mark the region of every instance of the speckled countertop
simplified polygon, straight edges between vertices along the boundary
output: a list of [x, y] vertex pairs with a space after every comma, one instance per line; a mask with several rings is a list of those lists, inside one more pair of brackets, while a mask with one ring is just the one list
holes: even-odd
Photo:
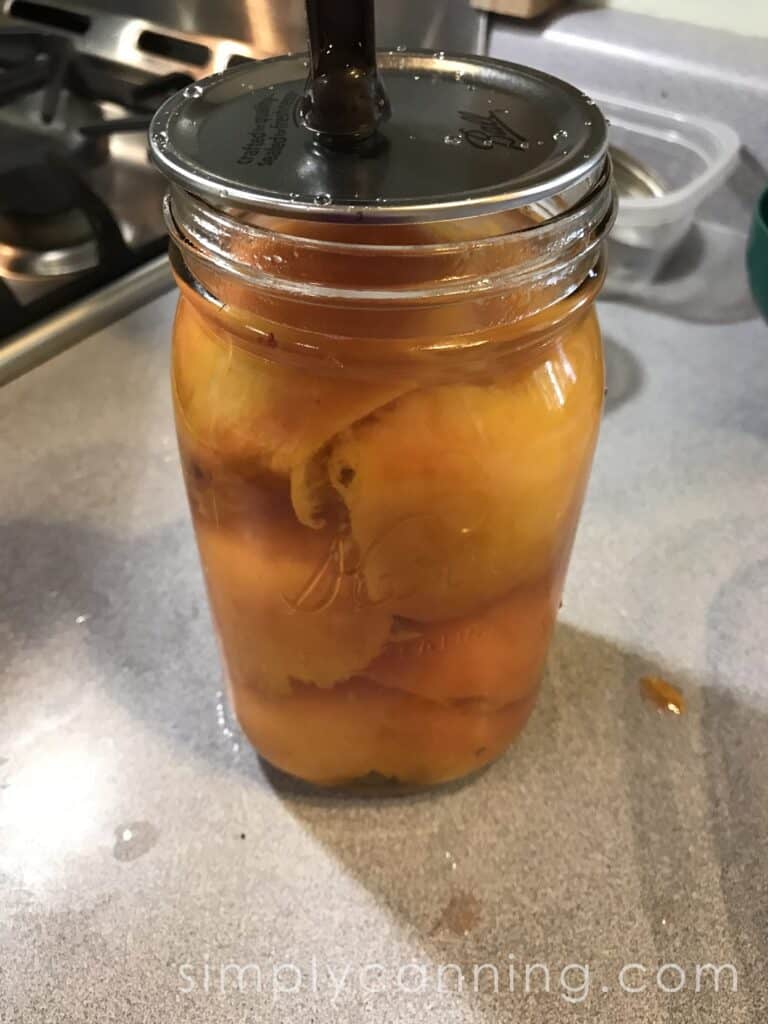
[[[524, 735], [506, 757], [470, 784], [429, 796], [371, 802], [311, 794], [265, 771], [222, 704], [220, 674], [175, 453], [167, 380], [168, 343], [174, 299], [168, 295], [0, 391], [0, 1023], [5, 1024], [327, 1024], [483, 1024], [585, 1020], [615, 1024], [762, 1024], [768, 1017], [768, 333], [744, 302], [743, 239], [717, 229], [691, 238], [709, 270], [681, 278], [679, 260], [664, 285], [634, 297], [637, 305], [602, 302], [609, 376], [608, 410], [541, 700]], [[732, 37], [605, 12], [575, 10], [539, 30], [499, 23], [490, 38], [491, 53], [551, 67], [582, 85], [730, 117], [748, 144], [740, 169], [718, 201], [721, 224], [742, 231], [766, 171], [761, 44]], [[683, 688], [690, 711], [680, 718], [659, 713], [641, 699], [637, 681], [652, 672]]]
[[[370, 802], [307, 794], [266, 773], [220, 704], [219, 670], [175, 454], [166, 377], [173, 298], [168, 295], [0, 391], [1, 718], [0, 723], [0, 1020], [15, 1023], [101, 1022], [559, 1021], [664, 1022], [764, 1021], [768, 1008], [764, 979], [768, 918], [768, 330], [756, 320], [729, 325], [695, 325], [619, 304], [602, 303], [609, 367], [609, 407], [541, 702], [517, 747], [472, 784], [432, 796]], [[638, 678], [656, 672], [683, 687], [691, 710], [682, 718], [661, 715], [640, 698]], [[727, 976], [694, 989], [695, 966], [708, 963], [735, 965], [738, 991]], [[686, 970], [686, 986], [676, 995], [660, 991], [654, 972], [667, 962]], [[438, 992], [437, 968], [454, 962], [465, 970], [464, 991], [448, 971]], [[542, 968], [524, 986], [524, 967], [536, 961], [550, 968], [549, 993]], [[624, 976], [632, 995], [617, 985], [619, 969], [641, 963]], [[666, 988], [680, 983], [675, 971], [661, 977]], [[520, 967], [510, 993], [509, 964]]]

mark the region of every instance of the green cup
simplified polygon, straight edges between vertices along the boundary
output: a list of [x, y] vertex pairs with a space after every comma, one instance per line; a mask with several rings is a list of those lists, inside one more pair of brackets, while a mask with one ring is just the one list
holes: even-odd
[[768, 188], [762, 195], [757, 205], [753, 220], [747, 250], [747, 269], [753, 296], [764, 318], [768, 323]]

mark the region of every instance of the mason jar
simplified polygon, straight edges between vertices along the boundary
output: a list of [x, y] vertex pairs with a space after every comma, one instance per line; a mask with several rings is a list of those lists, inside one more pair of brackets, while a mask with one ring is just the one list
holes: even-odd
[[199, 551], [234, 710], [244, 732], [263, 758], [281, 770], [317, 785], [433, 785], [466, 776], [497, 758], [522, 730], [534, 708], [597, 440], [604, 390], [602, 348], [594, 302], [603, 278], [602, 242], [614, 209], [609, 167], [604, 155], [577, 181], [548, 198], [430, 219], [329, 217], [325, 201], [272, 208], [266, 203], [212, 201], [177, 174], [166, 203], [172, 262], [181, 293], [174, 328], [172, 366], [173, 399], [182, 464]]

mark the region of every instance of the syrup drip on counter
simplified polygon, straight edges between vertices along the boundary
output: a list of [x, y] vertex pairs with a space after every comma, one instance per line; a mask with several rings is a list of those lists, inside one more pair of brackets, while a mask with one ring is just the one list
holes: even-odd
[[460, 890], [452, 896], [429, 935], [434, 936], [447, 932], [456, 936], [466, 936], [479, 924], [481, 913], [481, 905], [478, 899], [468, 892]]
[[640, 679], [640, 686], [643, 696], [652, 703], [661, 711], [680, 716], [686, 712], [686, 702], [683, 694], [678, 688], [661, 677], [653, 676], [646, 676]]

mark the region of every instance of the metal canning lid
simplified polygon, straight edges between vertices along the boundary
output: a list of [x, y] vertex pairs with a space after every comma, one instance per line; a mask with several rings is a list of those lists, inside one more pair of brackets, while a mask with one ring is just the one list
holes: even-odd
[[389, 222], [439, 220], [497, 212], [556, 200], [556, 210], [568, 209], [590, 192], [600, 178], [607, 150], [606, 122], [594, 102], [569, 84], [537, 70], [490, 59], [437, 53], [388, 51], [378, 53], [379, 71], [390, 99], [392, 116], [381, 124], [379, 135], [354, 151], [329, 150], [316, 142], [298, 118], [307, 74], [307, 59], [293, 56], [243, 64], [188, 87], [165, 102], [153, 118], [149, 141], [154, 161], [169, 179], [216, 206], [255, 209], [279, 215], [338, 221]]

